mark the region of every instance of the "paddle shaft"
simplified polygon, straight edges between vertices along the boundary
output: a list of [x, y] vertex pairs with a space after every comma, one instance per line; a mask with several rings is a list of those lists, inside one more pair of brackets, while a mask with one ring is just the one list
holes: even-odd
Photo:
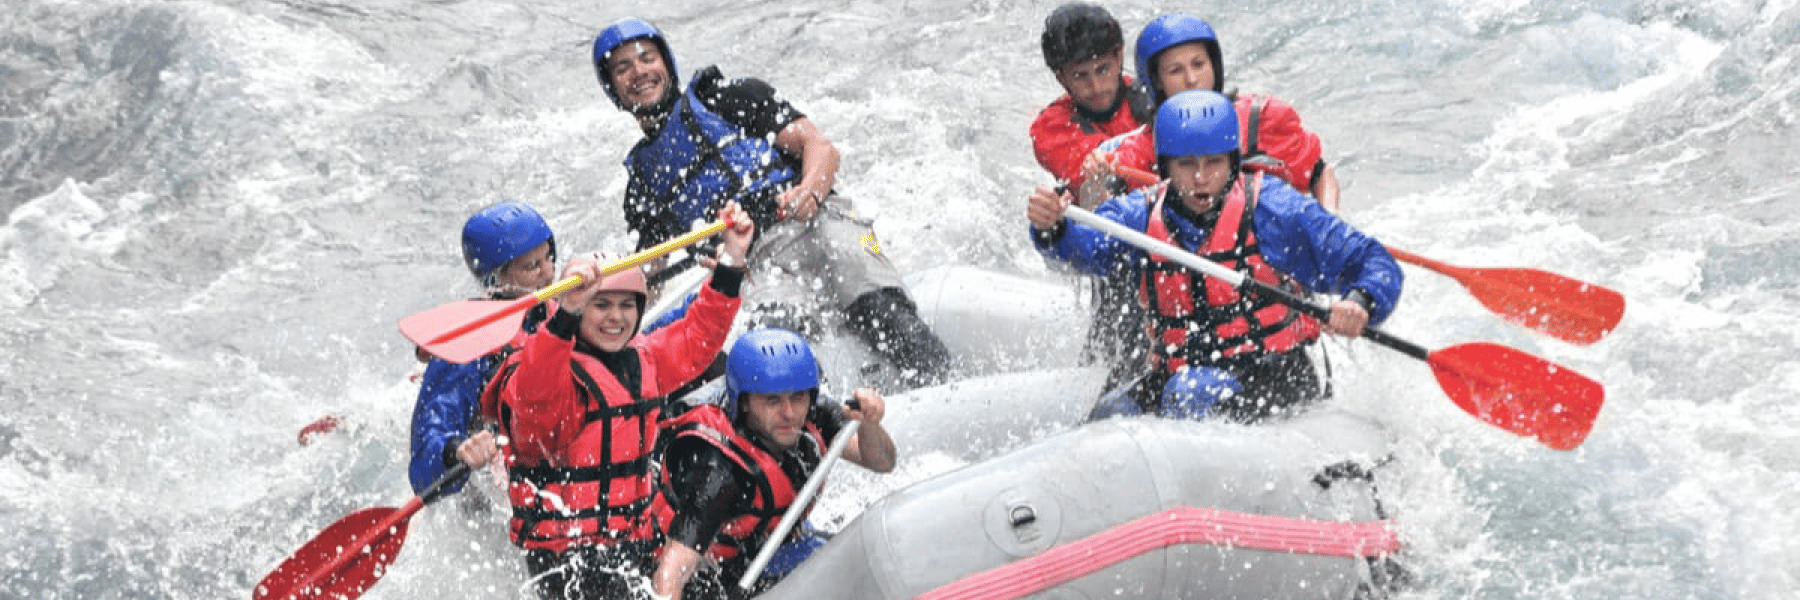
[[[1596, 342], [1616, 327], [1623, 314], [1625, 301], [1621, 294], [1608, 288], [1541, 270], [1516, 268], [1478, 269], [1457, 266], [1390, 246], [1383, 247], [1397, 259], [1455, 279], [1486, 307], [1512, 322], [1571, 343], [1586, 345]], [[1158, 182], [1157, 175], [1138, 169], [1121, 165], [1116, 167], [1117, 172], [1135, 186], [1146, 186]]]
[[[1164, 256], [1183, 265], [1241, 288], [1248, 286], [1256, 293], [1266, 295], [1322, 321], [1330, 319], [1330, 309], [1313, 303], [1288, 291], [1247, 277], [1242, 273], [1205, 259], [1178, 247], [1097, 215], [1085, 209], [1071, 205], [1065, 209], [1065, 217], [1101, 231], [1150, 253]], [[1389, 347], [1420, 360], [1426, 360], [1430, 353], [1425, 348], [1372, 327], [1365, 327], [1362, 337], [1379, 344]]]
[[[572, 275], [530, 295], [510, 301], [509, 305], [445, 332], [424, 345], [429, 346], [452, 340], [524, 310], [547, 299], [553, 298], [579, 285], [583, 277]], [[632, 268], [636, 268], [650, 261], [721, 232], [730, 225], [727, 221], [721, 220], [708, 226], [682, 235], [616, 261], [607, 263], [602, 270], [602, 276], [608, 276]]]
[[777, 527], [760, 550], [738, 584], [740, 588], [748, 590], [763, 571], [784, 539], [800, 519], [801, 514], [821, 487], [828, 473], [863, 423], [858, 420], [850, 420], [839, 432], [823, 458], [792, 503], [785, 511]]
[[[1415, 254], [1388, 247], [1386, 248], [1396, 259], [1415, 264], [1446, 275], [1456, 276], [1456, 269], [1444, 263]], [[1141, 187], [1157, 183], [1160, 179], [1157, 175], [1137, 168], [1123, 165], [1114, 165], [1115, 171], [1132, 185]]]

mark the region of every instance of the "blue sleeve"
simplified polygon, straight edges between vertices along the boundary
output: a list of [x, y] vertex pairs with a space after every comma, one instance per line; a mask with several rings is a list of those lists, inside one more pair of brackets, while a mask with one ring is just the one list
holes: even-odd
[[[468, 438], [470, 427], [479, 411], [479, 397], [484, 366], [490, 359], [484, 359], [461, 365], [434, 359], [427, 366], [411, 421], [412, 453], [409, 468], [409, 478], [414, 493], [422, 493], [449, 469], [442, 458], [450, 441]], [[446, 494], [459, 491], [467, 477], [446, 486]]]
[[1265, 176], [1256, 208], [1256, 233], [1262, 254], [1271, 266], [1294, 277], [1310, 290], [1341, 295], [1354, 288], [1366, 291], [1373, 301], [1370, 325], [1380, 324], [1393, 312], [1402, 290], [1403, 274], [1398, 264], [1379, 241], [1361, 232], [1278, 178]]
[[[1101, 231], [1064, 218], [1059, 236], [1043, 236], [1027, 227], [1039, 252], [1048, 258], [1068, 263], [1081, 270], [1099, 275], [1111, 275], [1118, 274], [1135, 275], [1143, 254], [1140, 250]], [[1143, 232], [1148, 221], [1149, 205], [1141, 191], [1129, 195], [1112, 198], [1092, 211], [1099, 216]]]
[[656, 318], [650, 323], [644, 326], [640, 334], [647, 334], [667, 326], [684, 316], [690, 306], [698, 296], [699, 292], [692, 292], [678, 305]]

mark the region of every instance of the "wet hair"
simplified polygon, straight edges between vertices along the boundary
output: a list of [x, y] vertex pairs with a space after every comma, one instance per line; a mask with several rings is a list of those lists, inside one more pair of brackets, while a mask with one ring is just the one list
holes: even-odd
[[1099, 57], [1123, 49], [1123, 38], [1120, 24], [1103, 8], [1089, 3], [1073, 2], [1058, 7], [1046, 18], [1041, 40], [1042, 51], [1046, 65], [1053, 71], [1059, 71], [1070, 64]]

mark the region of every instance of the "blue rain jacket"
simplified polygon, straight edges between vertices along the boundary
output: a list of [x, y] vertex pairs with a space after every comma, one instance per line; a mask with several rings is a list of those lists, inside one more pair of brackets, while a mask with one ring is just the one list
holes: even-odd
[[[485, 382], [497, 366], [500, 355], [495, 353], [466, 364], [456, 364], [434, 358], [428, 364], [422, 379], [411, 422], [412, 453], [409, 468], [409, 479], [415, 494], [421, 494], [448, 471], [449, 467], [444, 460], [446, 448], [453, 442], [459, 444], [470, 436], [480, 410], [480, 393]], [[528, 311], [522, 324], [525, 332], [534, 331], [547, 313], [547, 302]], [[444, 494], [457, 493], [467, 481], [466, 475], [445, 487]]]
[[[1399, 265], [1377, 240], [1365, 235], [1277, 177], [1263, 177], [1253, 218], [1261, 255], [1274, 268], [1295, 278], [1310, 291], [1341, 295], [1356, 287], [1368, 293], [1373, 301], [1370, 326], [1383, 322], [1393, 312], [1402, 289], [1403, 275]], [[1139, 281], [1148, 258], [1142, 250], [1085, 225], [1065, 220], [1063, 235], [1048, 240], [1038, 235], [1032, 236], [1039, 251], [1047, 257], [1070, 263], [1082, 270], [1101, 275], [1124, 273]], [[1164, 186], [1153, 187], [1110, 199], [1094, 211], [1097, 215], [1140, 231], [1146, 230], [1151, 203], [1146, 191], [1163, 190]], [[1164, 218], [1180, 247], [1192, 251], [1203, 245], [1209, 232], [1164, 205]], [[1244, 185], [1256, 177], [1239, 177], [1235, 185]]]

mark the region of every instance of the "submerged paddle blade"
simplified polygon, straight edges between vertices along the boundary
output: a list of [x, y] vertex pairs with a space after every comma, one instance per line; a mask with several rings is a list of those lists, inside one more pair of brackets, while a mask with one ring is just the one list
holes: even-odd
[[1431, 352], [1427, 360], [1443, 390], [1462, 409], [1481, 420], [1517, 434], [1535, 438], [1553, 449], [1570, 450], [1580, 445], [1590, 431], [1604, 400], [1605, 390], [1599, 383], [1565, 367], [1507, 347], [1488, 343], [1467, 343]]
[[1574, 343], [1585, 345], [1597, 342], [1615, 328], [1622, 318], [1625, 306], [1624, 296], [1614, 290], [1541, 270], [1518, 268], [1468, 268], [1458, 278], [1478, 301], [1494, 312], [1517, 324]]
[[[275, 600], [354, 599], [376, 583], [396, 557], [404, 541], [408, 523], [405, 517], [394, 519], [402, 509], [378, 507], [364, 509], [343, 517], [320, 533], [263, 579], [254, 591], [253, 600]], [[352, 553], [341, 558], [340, 553]]]
[[532, 296], [516, 300], [469, 300], [447, 304], [406, 317], [398, 324], [403, 335], [427, 352], [449, 362], [463, 364], [473, 361], [507, 343], [519, 332], [525, 310], [537, 302]]

